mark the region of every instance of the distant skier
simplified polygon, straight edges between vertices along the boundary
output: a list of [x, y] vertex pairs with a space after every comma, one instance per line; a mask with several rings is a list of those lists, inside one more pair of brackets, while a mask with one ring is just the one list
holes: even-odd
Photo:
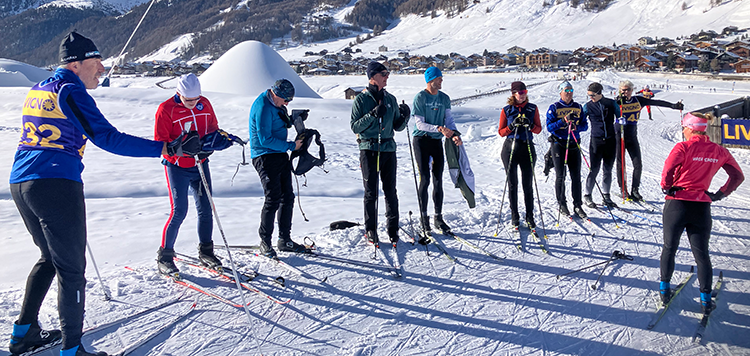
[[507, 173], [507, 185], [509, 201], [511, 212], [511, 223], [514, 228], [518, 228], [520, 218], [518, 210], [518, 167], [521, 167], [522, 183], [526, 213], [525, 220], [529, 228], [535, 228], [533, 192], [533, 169], [536, 159], [536, 154], [532, 134], [539, 134], [542, 128], [538, 110], [536, 105], [529, 102], [528, 97], [528, 91], [524, 83], [520, 81], [516, 81], [511, 84], [511, 95], [507, 100], [507, 105], [501, 111], [499, 121], [498, 132], [501, 137], [506, 137], [501, 154], [501, 158]]
[[616, 143], [614, 126], [615, 118], [620, 116], [620, 110], [614, 100], [603, 97], [602, 92], [603, 88], [601, 84], [595, 82], [588, 85], [587, 94], [590, 100], [583, 106], [583, 112], [590, 122], [591, 136], [589, 150], [591, 170], [586, 178], [585, 194], [583, 198], [583, 203], [592, 208], [598, 207], [592, 200], [592, 193], [600, 168], [603, 168], [602, 175], [602, 184], [603, 204], [613, 208], [617, 206], [610, 198], [611, 175], [616, 153]]
[[[9, 350], [15, 355], [62, 339], [61, 356], [107, 356], [105, 352], [89, 353], [82, 347], [81, 340], [84, 317], [86, 281], [85, 277], [87, 233], [84, 194], [81, 174], [84, 168], [82, 161], [84, 150], [88, 140], [104, 150], [119, 155], [135, 157], [157, 157], [167, 155], [197, 154], [200, 149], [198, 133], [194, 131], [181, 135], [169, 143], [148, 140], [122, 133], [110, 124], [97, 107], [87, 89], [97, 89], [99, 77], [105, 72], [98, 49], [91, 40], [74, 31], [65, 36], [59, 48], [60, 65], [51, 77], [35, 85], [29, 92], [22, 111], [23, 130], [10, 175], [10, 191], [19, 212], [41, 255], [28, 276], [22, 307], [12, 331]], [[39, 310], [55, 276], [58, 281], [58, 310], [62, 330], [41, 330], [38, 319]]]
[[587, 118], [582, 106], [573, 100], [574, 89], [571, 83], [564, 80], [559, 86], [560, 100], [550, 105], [546, 115], [547, 130], [551, 133], [552, 142], [551, 147], [556, 176], [555, 185], [555, 192], [561, 214], [570, 215], [567, 206], [565, 190], [565, 168], [566, 164], [571, 176], [571, 186], [574, 210], [575, 214], [582, 219], [586, 219], [587, 215], [582, 207], [581, 177], [580, 173], [581, 165], [581, 153], [571, 135], [575, 135], [576, 139], [580, 142], [580, 132], [588, 130]]
[[[620, 189], [619, 191], [623, 199], [631, 199], [635, 201], [642, 201], [643, 199], [639, 191], [642, 169], [641, 153], [640, 146], [637, 135], [637, 126], [641, 110], [644, 105], [651, 105], [671, 108], [677, 110], [682, 110], [684, 107], [681, 102], [671, 103], [665, 101], [648, 99], [644, 97], [636, 96], [632, 96], [634, 84], [626, 79], [619, 84], [620, 94], [617, 99], [618, 104], [622, 110], [622, 114], [618, 119], [618, 125], [615, 126], [617, 141], [616, 147], [617, 151], [616, 158], [617, 182]], [[630, 156], [633, 166], [633, 176], [630, 193], [623, 189], [623, 159], [622, 144], [620, 141], [620, 128], [624, 126], [624, 146]]]
[[291, 232], [294, 202], [295, 197], [292, 184], [292, 168], [287, 151], [299, 150], [302, 145], [303, 140], [287, 141], [288, 130], [293, 124], [288, 114], [286, 105], [293, 100], [295, 90], [291, 82], [286, 79], [278, 79], [272, 87], [258, 96], [252, 105], [249, 117], [250, 145], [253, 165], [258, 173], [265, 197], [264, 205], [261, 211], [259, 232], [260, 240], [260, 252], [264, 257], [277, 258], [277, 252], [273, 249], [271, 240], [274, 228], [274, 221], [278, 211], [279, 236], [276, 247], [281, 251], [294, 252], [308, 252], [307, 248], [291, 240]]
[[[164, 274], [174, 274], [179, 271], [174, 263], [174, 246], [181, 224], [187, 215], [188, 205], [188, 189], [192, 189], [198, 216], [199, 256], [200, 261], [211, 268], [221, 267], [221, 261], [215, 256], [212, 236], [213, 224], [212, 209], [203, 185], [194, 157], [164, 155], [162, 162], [165, 168], [171, 212], [163, 231], [161, 244], [158, 251], [157, 264], [159, 271]], [[185, 125], [190, 122], [192, 129], [197, 131], [206, 149], [199, 155], [208, 186], [211, 192], [211, 178], [207, 156], [213, 151], [227, 148], [236, 142], [242, 144], [242, 140], [219, 129], [215, 113], [209, 100], [201, 95], [200, 81], [193, 73], [179, 77], [175, 94], [160, 105], [156, 113], [155, 126], [155, 140], [169, 142], [180, 136], [185, 130]]]
[[[745, 179], [740, 167], [727, 149], [717, 144], [711, 142], [706, 132], [708, 122], [714, 118], [711, 114], [687, 113], [682, 120], [682, 131], [686, 140], [675, 145], [665, 162], [662, 174], [661, 187], [666, 196], [666, 200], [663, 211], [663, 229], [664, 243], [660, 263], [661, 271], [660, 295], [663, 302], [667, 303], [671, 297], [670, 281], [675, 267], [675, 257], [683, 231], [687, 230], [687, 234], [697, 266], [702, 311], [709, 314], [714, 307], [711, 297], [713, 272], [709, 254], [709, 242], [712, 225], [711, 202], [717, 201], [732, 193]], [[713, 177], [722, 167], [728, 175], [727, 182], [717, 191], [713, 193], [708, 191]]]
[[[651, 99], [655, 96], [654, 92], [651, 91], [648, 85], [646, 85], [643, 89], [637, 92], [637, 94], [642, 94], [640, 95], [647, 99]], [[646, 108], [649, 116], [649, 120], [653, 120], [651, 110], [651, 106], [646, 104]]]
[[[441, 71], [436, 67], [429, 67], [425, 72], [426, 89], [416, 95], [413, 102], [415, 121], [416, 125], [413, 131], [413, 140], [415, 155], [420, 174], [419, 193], [422, 226], [425, 231], [431, 231], [427, 212], [428, 190], [430, 183], [430, 170], [432, 173], [434, 213], [434, 224], [437, 229], [444, 232], [450, 231], [450, 227], [444, 221], [442, 215], [443, 194], [442, 179], [445, 161], [442, 143], [442, 137], [453, 140], [457, 145], [461, 145], [462, 141], [456, 130], [455, 122], [451, 113], [450, 97], [441, 91], [443, 79]], [[419, 242], [426, 243], [428, 239], [423, 239]]]
[[368, 64], [367, 73], [369, 84], [366, 89], [355, 98], [352, 108], [350, 125], [352, 130], [357, 136], [360, 152], [360, 165], [362, 172], [364, 188], [364, 211], [366, 238], [369, 242], [375, 244], [379, 243], [377, 228], [377, 205], [379, 180], [382, 180], [386, 206], [387, 232], [391, 242], [397, 242], [399, 238], [399, 212], [397, 192], [396, 188], [397, 176], [396, 144], [394, 140], [394, 131], [402, 131], [407, 127], [410, 109], [406, 104], [398, 105], [396, 97], [384, 90], [390, 73], [383, 64], [373, 61]]

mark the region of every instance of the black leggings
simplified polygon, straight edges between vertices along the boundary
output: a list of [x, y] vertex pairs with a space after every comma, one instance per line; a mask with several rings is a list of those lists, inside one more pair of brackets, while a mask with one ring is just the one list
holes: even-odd
[[[637, 136], [632, 136], [632, 138], [625, 138], [625, 149], [630, 157], [633, 165], [633, 175], [631, 185], [632, 189], [638, 190], [640, 184], [642, 168], [642, 162], [640, 146]], [[616, 157], [616, 167], [617, 181], [621, 192], [623, 184], [622, 159], [621, 142], [618, 137], [616, 147], [617, 152]]]
[[[576, 207], [582, 205], [581, 180], [581, 155], [575, 142], [571, 142], [568, 146], [567, 155], [567, 164], [571, 177], [571, 186], [573, 202]], [[558, 203], [562, 204], [566, 203], [565, 182], [566, 143], [554, 142], [551, 147], [556, 176], [555, 185], [555, 190]]]
[[265, 199], [261, 214], [259, 232], [259, 236], [269, 247], [274, 228], [274, 219], [278, 216], [279, 234], [279, 238], [286, 241], [290, 238], [292, 222], [294, 202], [295, 197], [292, 184], [291, 163], [290, 165], [288, 153], [272, 153], [258, 156], [252, 160], [255, 168], [259, 175], [262, 186], [264, 191]]
[[586, 195], [591, 195], [596, 182], [596, 178], [601, 168], [602, 170], [602, 194], [609, 194], [610, 192], [612, 167], [615, 161], [616, 149], [615, 145], [616, 141], [614, 137], [607, 139], [591, 137], [590, 146], [590, 172], [588, 175], [585, 189]]
[[419, 198], [421, 203], [421, 207], [422, 216], [426, 216], [427, 210], [428, 188], [430, 184], [430, 170], [432, 174], [433, 190], [432, 196], [435, 214], [441, 214], [444, 194], [443, 192], [442, 179], [444, 168], [444, 156], [442, 144], [442, 140], [432, 138], [428, 136], [415, 136], [413, 139], [415, 154], [420, 176], [419, 189]]
[[37, 323], [40, 308], [54, 277], [58, 276], [58, 308], [62, 333], [62, 349], [68, 349], [79, 345], [82, 333], [85, 300], [86, 230], [85, 204], [82, 183], [65, 179], [38, 179], [10, 185], [11, 194], [26, 227], [41, 252], [41, 256], [32, 269], [28, 277], [21, 311], [18, 320], [19, 325]]
[[698, 280], [700, 285], [700, 291], [704, 293], [710, 293], [712, 286], [712, 267], [709, 255], [709, 241], [712, 224], [710, 202], [698, 202], [678, 200], [666, 200], [663, 212], [663, 227], [664, 243], [661, 258], [661, 281], [670, 282], [675, 268], [675, 256], [678, 248], [681, 235], [686, 230], [695, 261], [697, 265]]
[[378, 170], [378, 152], [370, 150], [360, 150], [360, 164], [362, 172], [364, 189], [364, 204], [365, 226], [366, 231], [377, 231], [378, 219], [378, 208], [377, 204], [379, 192], [378, 186], [381, 179], [384, 195], [386, 207], [385, 214], [389, 236], [395, 236], [398, 232], [398, 224], [399, 212], [397, 190], [396, 184], [397, 180], [396, 172], [397, 168], [397, 159], [396, 152], [379, 152], [379, 173]]
[[[506, 139], [501, 152], [501, 158], [508, 175], [508, 197], [512, 215], [513, 218], [519, 218], [518, 209], [518, 197], [517, 193], [518, 187], [518, 179], [517, 168], [520, 167], [521, 171], [525, 205], [527, 217], [532, 217], [534, 209], [533, 200], [533, 167], [536, 160], [536, 155], [533, 141], [530, 147], [525, 140]], [[514, 152], [511, 158], [511, 148]], [[531, 156], [530, 158], [529, 149], [531, 150]], [[515, 140], [515, 147], [512, 146]]]

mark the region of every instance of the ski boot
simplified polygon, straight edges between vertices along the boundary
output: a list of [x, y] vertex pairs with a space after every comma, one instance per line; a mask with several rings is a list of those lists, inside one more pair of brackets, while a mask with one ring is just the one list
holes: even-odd
[[372, 230], [370, 230], [366, 232], [365, 237], [368, 243], [375, 245], [379, 244], [379, 239], [376, 231]]
[[203, 265], [211, 269], [217, 270], [221, 269], [222, 265], [221, 261], [215, 256], [214, 251], [214, 246], [213, 242], [206, 244], [199, 244], [199, 259]]
[[308, 248], [291, 240], [292, 239], [288, 237], [279, 238], [277, 242], [277, 248], [281, 251], [286, 252], [305, 253], [309, 253], [310, 251]]
[[615, 208], [618, 206], [611, 200], [610, 195], [611, 194], [604, 194], [603, 197], [603, 202], [602, 204], [607, 206], [611, 208]]
[[588, 219], [588, 217], [584, 210], [583, 210], [581, 206], [575, 206], [574, 209], [575, 214], [581, 219], [584, 220]]
[[520, 225], [520, 218], [517, 212], [512, 212], [511, 215], [511, 225], [513, 229], [518, 229], [518, 228]]
[[715, 308], [715, 304], [712, 300], [711, 297], [711, 293], [703, 293], [703, 292], [700, 294], [701, 306], [703, 314], [710, 314]]
[[638, 188], [634, 187], [633, 187], [630, 193], [630, 197], [633, 201], [637, 202], [639, 201], [643, 201], [643, 197], [639, 194]]
[[536, 225], [533, 216], [527, 215], [525, 219], [527, 226], [530, 229], [535, 229], [536, 227]]
[[21, 325], [16, 321], [13, 325], [9, 349], [12, 355], [18, 355], [38, 348], [50, 344], [57, 343], [62, 337], [61, 330], [43, 330], [35, 323], [31, 324]]
[[451, 229], [450, 228], [445, 222], [443, 219], [442, 214], [436, 214], [434, 217], [434, 225], [436, 229], [437, 230], [443, 234], [450, 233]]
[[663, 305], [667, 305], [671, 299], [672, 297], [672, 291], [671, 287], [670, 282], [662, 282], [664, 281], [660, 282], [660, 298]]
[[388, 233], [389, 239], [392, 244], [396, 244], [399, 240], [399, 230], [398, 225], [394, 226], [389, 226], [388, 229]]
[[584, 195], [583, 198], [583, 203], [588, 207], [593, 209], [597, 208], [597, 205], [593, 202], [592, 197], [591, 195]]
[[179, 271], [174, 262], [175, 253], [174, 249], [168, 249], [160, 247], [157, 254], [157, 265], [158, 269], [161, 274], [175, 277], [178, 275]]
[[420, 217], [421, 226], [424, 232], [426, 233], [431, 231], [431, 228], [429, 222], [429, 217], [427, 214], [423, 214], [421, 218]]
[[571, 214], [570, 213], [567, 207], [566, 203], [560, 203], [559, 208], [559, 210], [560, 214], [566, 217], [570, 217]]
[[262, 256], [273, 259], [277, 259], [277, 255], [276, 251], [272, 248], [271, 239], [270, 237], [266, 238], [261, 239], [260, 245], [260, 249], [259, 254]]
[[84, 349], [82, 345], [79, 345], [72, 348], [60, 351], [60, 356], [110, 356], [106, 353], [101, 351], [99, 352], [89, 352]]

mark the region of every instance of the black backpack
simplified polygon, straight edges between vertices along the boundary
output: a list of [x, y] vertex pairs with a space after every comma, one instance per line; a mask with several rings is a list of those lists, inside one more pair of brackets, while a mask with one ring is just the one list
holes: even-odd
[[[314, 167], [323, 165], [326, 159], [325, 156], [325, 148], [321, 141], [320, 134], [317, 130], [311, 129], [303, 129], [305, 130], [297, 135], [297, 140], [302, 139], [303, 143], [299, 150], [293, 151], [291, 152], [290, 161], [292, 165], [292, 172], [296, 175], [303, 175], [305, 174]], [[314, 139], [319, 148], [319, 157], [317, 158], [310, 154], [308, 150]], [[298, 160], [295, 167], [294, 160], [296, 157]]]

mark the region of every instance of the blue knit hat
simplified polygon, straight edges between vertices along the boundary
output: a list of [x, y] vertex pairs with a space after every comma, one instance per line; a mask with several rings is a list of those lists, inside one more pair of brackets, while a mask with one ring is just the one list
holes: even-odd
[[566, 88], [573, 88], [572, 84], [566, 80], [561, 83], [560, 84], [558, 88], [559, 88], [559, 92], [563, 92]]
[[440, 70], [436, 67], [433, 66], [428, 68], [427, 69], [424, 74], [426, 83], [428, 83], [435, 79], [439, 77], [442, 77], [442, 74]]
[[295, 91], [294, 87], [290, 81], [286, 79], [280, 79], [275, 82], [271, 88], [272, 92], [277, 96], [287, 101], [291, 101], [295, 95]]

